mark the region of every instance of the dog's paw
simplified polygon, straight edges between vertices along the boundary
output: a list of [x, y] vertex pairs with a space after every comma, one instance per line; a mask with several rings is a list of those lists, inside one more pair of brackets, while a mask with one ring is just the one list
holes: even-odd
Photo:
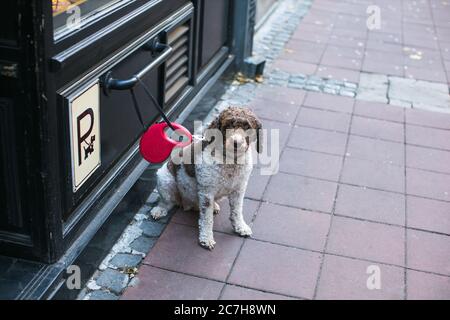
[[237, 224], [234, 228], [234, 231], [239, 235], [243, 237], [249, 237], [252, 235], [252, 231], [250, 227], [247, 224], [243, 223], [238, 225]]
[[220, 211], [220, 207], [218, 203], [216, 202], [214, 202], [214, 207], [213, 211], [214, 215], [218, 214]]
[[156, 220], [157, 220], [164, 217], [168, 214], [168, 211], [166, 209], [156, 206], [158, 207], [154, 207], [151, 211], [151, 217]]
[[213, 250], [216, 243], [213, 238], [208, 238], [210, 239], [199, 239], [199, 244], [204, 248], [209, 250]]

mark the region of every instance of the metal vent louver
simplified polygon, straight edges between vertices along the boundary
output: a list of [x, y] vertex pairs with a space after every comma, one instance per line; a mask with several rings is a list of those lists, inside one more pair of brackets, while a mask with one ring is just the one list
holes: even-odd
[[187, 23], [176, 28], [168, 34], [168, 44], [174, 49], [166, 64], [166, 81], [165, 104], [169, 103], [181, 93], [184, 88], [188, 85], [189, 79], [189, 26]]

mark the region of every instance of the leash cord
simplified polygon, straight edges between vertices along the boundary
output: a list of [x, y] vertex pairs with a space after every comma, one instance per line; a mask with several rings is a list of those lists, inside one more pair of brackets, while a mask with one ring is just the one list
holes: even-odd
[[137, 115], [140, 122], [143, 127], [144, 130], [146, 130], [146, 127], [142, 117], [142, 115], [139, 109], [138, 103], [133, 89], [132, 87], [130, 90], [133, 102], [133, 105], [135, 109]]
[[[154, 96], [153, 96], [148, 88], [138, 76], [137, 78], [138, 82], [140, 83], [148, 97], [152, 100], [163, 119], [167, 124], [173, 131], [176, 131], [176, 129], [174, 128], [164, 112], [163, 109], [158, 102]], [[140, 120], [143, 123], [142, 117], [140, 113], [138, 111]]]

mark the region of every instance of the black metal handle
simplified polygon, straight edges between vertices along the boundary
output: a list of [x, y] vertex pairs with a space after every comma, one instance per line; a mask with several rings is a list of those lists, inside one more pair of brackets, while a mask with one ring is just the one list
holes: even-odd
[[144, 49], [153, 51], [151, 53], [160, 52], [161, 54], [143, 69], [139, 72], [128, 79], [117, 79], [112, 76], [112, 72], [110, 71], [103, 77], [102, 81], [102, 86], [106, 95], [108, 95], [110, 90], [128, 90], [133, 88], [144, 75], [152, 69], [160, 64], [169, 57], [173, 50], [169, 45], [161, 43], [157, 41], [153, 41], [144, 45]]

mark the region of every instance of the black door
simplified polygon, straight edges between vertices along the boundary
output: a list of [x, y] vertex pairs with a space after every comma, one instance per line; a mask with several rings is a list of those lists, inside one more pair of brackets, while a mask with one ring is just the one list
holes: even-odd
[[[103, 220], [97, 219], [99, 211], [130, 170], [141, 160], [138, 151], [139, 139], [147, 126], [160, 119], [153, 102], [145, 95], [141, 83], [135, 80], [137, 75], [168, 114], [174, 117], [184, 109], [228, 57], [229, 0], [22, 0], [5, 0], [8, 13], [2, 12], [0, 42], [1, 87], [0, 94], [0, 139], [2, 143], [0, 162], [0, 253], [54, 262], [95, 222], [97, 229]], [[136, 108], [142, 113], [142, 123], [139, 117]]]

